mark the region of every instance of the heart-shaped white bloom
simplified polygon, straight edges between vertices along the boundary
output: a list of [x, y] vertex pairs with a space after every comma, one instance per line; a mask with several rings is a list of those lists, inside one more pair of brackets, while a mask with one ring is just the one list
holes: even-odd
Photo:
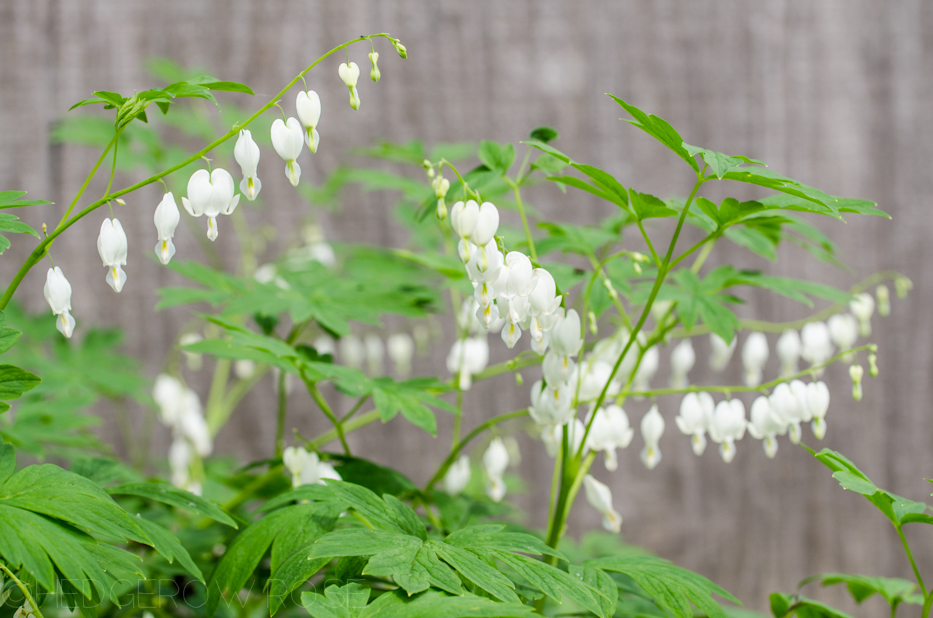
[[571, 453], [576, 454], [580, 448], [586, 428], [580, 419], [573, 417], [570, 421], [562, 425], [544, 425], [541, 434], [541, 438], [550, 457], [556, 457], [560, 454], [563, 443], [563, 432], [566, 427], [568, 435], [568, 445]]
[[710, 336], [710, 341], [712, 352], [709, 360], [710, 366], [714, 371], [719, 372], [723, 371], [728, 364], [737, 346], [737, 336], [734, 335], [730, 343], [726, 343], [724, 339], [713, 332]]
[[532, 272], [532, 276], [538, 280], [529, 296], [532, 315], [537, 316], [550, 314], [557, 310], [561, 302], [561, 297], [556, 295], [556, 284], [552, 275], [545, 268], [535, 268]]
[[[570, 382], [571, 389], [576, 393], [579, 402], [588, 402], [596, 400], [609, 380], [613, 367], [608, 363], [592, 360], [582, 364], [573, 372]], [[615, 397], [621, 390], [622, 384], [618, 377], [614, 377], [609, 386], [607, 397]], [[551, 352], [556, 358], [567, 358]]]
[[234, 362], [233, 370], [237, 379], [242, 380], [248, 380], [254, 377], [256, 372], [256, 362], [249, 359], [239, 359]]
[[443, 479], [445, 490], [449, 495], [459, 495], [467, 486], [471, 477], [471, 469], [469, 457], [466, 455], [461, 455], [449, 468]]
[[587, 474], [584, 478], [584, 487], [587, 500], [593, 508], [603, 515], [603, 527], [608, 531], [617, 533], [620, 532], [622, 519], [618, 512], [614, 510], [612, 503], [612, 497], [610, 489], [604, 484], [598, 481], [591, 475]]
[[282, 458], [284, 467], [291, 473], [294, 488], [300, 485], [300, 477], [309, 453], [304, 448], [292, 446], [284, 449]]
[[694, 365], [696, 358], [692, 343], [690, 339], [684, 339], [674, 348], [671, 354], [671, 384], [673, 388], [683, 388], [687, 386], [688, 382], [687, 375]]
[[[643, 391], [649, 389], [651, 380], [658, 371], [660, 362], [660, 353], [657, 345], [655, 345], [645, 351], [632, 379], [632, 389], [635, 391]], [[620, 370], [616, 375], [626, 375], [623, 367], [630, 358], [638, 360], [633, 346], [620, 366]], [[632, 372], [629, 368], [628, 373]]]
[[[610, 405], [596, 410], [587, 440], [587, 449], [594, 451], [605, 451], [605, 466], [607, 470], [612, 471], [616, 470], [618, 466], [616, 448], [625, 448], [630, 444], [634, 434], [634, 430], [630, 425], [627, 414], [620, 406]], [[586, 423], [590, 422], [591, 413], [587, 416]]]
[[300, 485], [310, 485], [315, 484], [326, 485], [325, 479], [338, 480], [342, 480], [341, 476], [330, 463], [321, 461], [317, 453], [313, 452], [309, 452], [304, 462], [304, 466], [300, 476]]
[[167, 192], [157, 207], [154, 214], [154, 221], [158, 235], [158, 241], [154, 251], [163, 265], [167, 265], [176, 252], [172, 239], [176, 228], [180, 220], [180, 214], [172, 192]]
[[502, 500], [506, 493], [506, 489], [503, 476], [509, 464], [509, 457], [508, 452], [501, 438], [498, 437], [493, 439], [483, 456], [483, 464], [488, 480], [486, 488], [487, 494], [494, 502], [498, 502]]
[[665, 423], [663, 418], [660, 414], [657, 405], [653, 405], [647, 414], [642, 418], [640, 426], [641, 432], [645, 445], [640, 455], [643, 464], [649, 469], [656, 467], [661, 460], [661, 452], [659, 448], [659, 442], [665, 428]]
[[189, 389], [186, 393], [187, 397], [198, 403], [196, 408], [190, 405], [187, 413], [182, 416], [179, 427], [180, 432], [189, 442], [199, 456], [204, 457], [208, 455], [212, 452], [212, 441], [206, 421], [201, 411], [200, 403], [195, 393]]
[[531, 388], [531, 405], [529, 409], [529, 414], [536, 423], [547, 426], [551, 425], [558, 426], [566, 424], [573, 416], [574, 412], [571, 406], [573, 394], [569, 386], [565, 382], [550, 383], [542, 388], [542, 380], [537, 380]]
[[351, 334], [341, 338], [339, 342], [339, 351], [342, 363], [349, 367], [360, 369], [366, 357], [366, 351], [362, 341], [357, 337]]
[[548, 384], [555, 384], [569, 382], [573, 374], [575, 374], [576, 365], [572, 359], [566, 356], [562, 356], [551, 350], [546, 353], [542, 362], [542, 370], [544, 377]]
[[530, 259], [520, 251], [510, 251], [506, 255], [495, 285], [498, 297], [509, 300], [519, 296], [525, 297], [533, 293], [533, 269]]
[[71, 338], [75, 325], [75, 319], [70, 315], [72, 288], [63, 274], [61, 268], [57, 266], [48, 270], [46, 283], [44, 287], [44, 295], [52, 310], [53, 314], [57, 316], [56, 327], [66, 338]]
[[368, 333], [364, 338], [364, 346], [366, 353], [367, 369], [370, 375], [376, 376], [383, 374], [383, 360], [385, 353], [385, 348], [382, 340], [376, 333]]
[[830, 402], [830, 393], [828, 387], [821, 381], [807, 384], [807, 401], [810, 413], [812, 414], [813, 420], [811, 427], [816, 438], [822, 440], [825, 435], [826, 427], [825, 418]]
[[106, 276], [106, 281], [117, 294], [122, 290], [126, 280], [126, 275], [121, 266], [126, 265], [128, 247], [126, 235], [119, 220], [115, 219], [105, 219], [102, 223], [97, 243], [98, 250], [104, 266], [108, 267], [108, 272]]
[[871, 335], [871, 327], [870, 318], [872, 317], [875, 307], [875, 302], [871, 294], [863, 292], [855, 295], [849, 304], [850, 309], [859, 322], [860, 328], [860, 334], [864, 337]]
[[155, 381], [152, 395], [159, 408], [161, 417], [164, 424], [172, 426], [179, 422], [184, 404], [183, 400], [185, 389], [184, 385], [177, 379], [167, 374], [159, 374]]
[[736, 452], [734, 442], [744, 437], [747, 425], [744, 404], [738, 398], [726, 401], [722, 401], [717, 404], [709, 430], [710, 438], [720, 445], [720, 453], [723, 459], [727, 463], [731, 462]]
[[472, 376], [484, 370], [489, 362], [489, 346], [485, 335], [463, 339], [458, 339], [453, 345], [446, 360], [448, 371], [459, 376], [459, 390], [468, 390], [472, 383]]
[[689, 393], [685, 395], [681, 403], [679, 414], [675, 419], [678, 428], [682, 433], [691, 437], [691, 442], [694, 453], [698, 456], [704, 452], [707, 443], [705, 434], [709, 429], [714, 414], [715, 404], [710, 394], [705, 392]]
[[469, 278], [473, 281], [479, 283], [487, 283], [492, 284], [496, 282], [499, 276], [501, 268], [504, 263], [504, 259], [495, 242], [490, 242], [477, 250], [471, 250], [469, 259], [466, 263], [466, 268]]
[[801, 331], [801, 340], [802, 344], [801, 353], [801, 357], [813, 366], [823, 364], [831, 358], [834, 350], [830, 335], [829, 330], [826, 324], [822, 322], [812, 322], [805, 325]]
[[176, 438], [171, 445], [168, 454], [168, 462], [172, 473], [171, 478], [173, 486], [188, 490], [190, 481], [190, 466], [193, 460], [194, 455], [193, 450], [187, 441], [183, 438]]
[[857, 340], [859, 335], [859, 322], [853, 314], [835, 314], [828, 319], [827, 324], [832, 342], [843, 352], [850, 350]]
[[807, 385], [800, 380], [792, 380], [789, 384], [790, 389], [797, 401], [800, 420], [804, 422], [809, 422], [812, 418], [812, 414], [809, 410]]
[[319, 135], [317, 129], [321, 113], [321, 103], [318, 95], [314, 90], [308, 91], [300, 91], [297, 96], [296, 103], [296, 108], [299, 120], [305, 129], [305, 140], [311, 153], [316, 153], [319, 143]]
[[271, 128], [271, 137], [274, 149], [277, 153], [286, 163], [285, 174], [293, 186], [298, 186], [301, 170], [296, 160], [300, 154], [304, 143], [304, 132], [298, 120], [293, 117], [289, 117], [286, 122], [276, 118]]
[[767, 339], [763, 333], [757, 332], [753, 332], [747, 338], [743, 347], [742, 356], [743, 364], [745, 371], [745, 381], [747, 386], [756, 386], [761, 383], [762, 374], [762, 370], [769, 356], [769, 351]]
[[386, 348], [389, 356], [392, 360], [397, 375], [401, 377], [407, 377], [411, 372], [411, 363], [414, 353], [414, 342], [411, 336], [406, 333], [396, 333], [387, 337], [386, 344]]
[[[788, 431], [791, 442], [797, 444], [800, 439], [800, 423], [803, 419], [804, 411], [800, 404], [798, 398], [789, 384], [783, 383], [777, 386], [769, 397], [769, 405], [774, 414], [783, 424], [784, 428]], [[784, 433], [783, 429], [780, 433]]]
[[187, 187], [187, 197], [182, 198], [183, 205], [189, 214], [195, 217], [208, 216], [208, 238], [213, 241], [218, 237], [218, 231], [216, 217], [222, 214], [227, 215], [231, 214], [237, 206], [239, 199], [239, 194], [235, 195], [234, 181], [230, 173], [220, 167], [209, 173], [206, 169], [197, 170], [190, 178]]
[[491, 202], [484, 202], [479, 206], [478, 210], [476, 223], [470, 239], [473, 243], [479, 246], [485, 245], [493, 240], [498, 228], [499, 222], [499, 214], [497, 209]]
[[258, 163], [260, 159], [260, 149], [253, 139], [249, 130], [241, 130], [234, 149], [234, 156], [241, 169], [243, 177], [239, 185], [242, 193], [248, 200], [253, 201], [258, 195], [262, 186], [257, 174]]
[[763, 440], [763, 447], [768, 458], [774, 458], [778, 448], [776, 436], [786, 430], [786, 426], [782, 419], [773, 411], [768, 397], [759, 396], [752, 404], [750, 412], [750, 420], [748, 424], [748, 432], [756, 439]]
[[341, 63], [338, 68], [338, 74], [348, 88], [356, 87], [357, 85], [360, 72], [358, 65], [353, 61], [346, 63]]
[[776, 351], [781, 363], [781, 376], [788, 376], [797, 373], [798, 369], [798, 361], [801, 351], [801, 342], [799, 334], [796, 330], [790, 329], [784, 331], [777, 341], [776, 346]]
[[[456, 202], [451, 209], [450, 214], [450, 219], [452, 227], [457, 235], [464, 240], [469, 240], [475, 230], [479, 216], [479, 206], [475, 200], [469, 200], [465, 202], [461, 201]], [[469, 257], [463, 261], [468, 262]]]
[[568, 356], [575, 356], [579, 351], [583, 344], [580, 317], [576, 310], [570, 309], [566, 314], [558, 319], [555, 325], [549, 333], [549, 340], [551, 348], [559, 355]]

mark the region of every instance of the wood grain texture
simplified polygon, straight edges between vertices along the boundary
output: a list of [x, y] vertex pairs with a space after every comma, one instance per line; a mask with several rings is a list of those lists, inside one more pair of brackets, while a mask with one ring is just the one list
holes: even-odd
[[[260, 98], [273, 93], [320, 52], [361, 33], [388, 31], [404, 40], [410, 55], [404, 63], [384, 47], [379, 85], [361, 79], [362, 108], [353, 113], [331, 61], [309, 80], [324, 102], [321, 151], [301, 165], [314, 183], [375, 138], [436, 142], [487, 138], [517, 142], [538, 124], [560, 129], [559, 147], [579, 160], [598, 164], [639, 189], [661, 195], [686, 194], [691, 180], [676, 157], [621, 121], [621, 110], [602, 93], [615, 93], [669, 120], [690, 143], [767, 160], [773, 169], [835, 194], [874, 199], [895, 218], [891, 221], [851, 216], [846, 223], [820, 222], [855, 273], [828, 267], [785, 247], [774, 265], [735, 247], [719, 247], [713, 258], [784, 275], [801, 273], [845, 287], [877, 269], [896, 268], [912, 278], [916, 287], [908, 302], [895, 301], [891, 318], [874, 320], [882, 376], [868, 381], [863, 402], [850, 401], [844, 367], [828, 372], [833, 398], [826, 444], [853, 457], [880, 486], [917, 499], [926, 496], [933, 456], [931, 325], [931, 158], [933, 123], [929, 110], [933, 84], [933, 4], [919, 0], [883, 3], [866, 0], [745, 2], [730, 0], [564, 2], [552, 0], [271, 2], [166, 0], [159, 2], [3, 0], [0, 14], [0, 187], [56, 201], [56, 207], [26, 217], [31, 223], [55, 222], [97, 155], [83, 148], [51, 145], [48, 130], [72, 103], [95, 90], [139, 91], [151, 85], [143, 64], [151, 56], [165, 56], [253, 86]], [[755, 608], [765, 608], [769, 591], [790, 591], [803, 576], [829, 570], [904, 577], [910, 573], [893, 533], [864, 500], [838, 489], [826, 470], [783, 440], [776, 461], [767, 461], [757, 443], [743, 440], [737, 460], [725, 466], [711, 450], [698, 461], [673, 426], [679, 400], [659, 400], [668, 424], [661, 466], [649, 473], [638, 463], [638, 439], [621, 457], [620, 470], [610, 475], [597, 462], [594, 473], [612, 486], [625, 537], [714, 579]], [[132, 244], [127, 289], [117, 298], [106, 288], [94, 244], [100, 219], [93, 215], [56, 243], [52, 254], [67, 265], [79, 325], [118, 325], [127, 330], [126, 352], [143, 358], [149, 375], [155, 375], [176, 334], [189, 318], [186, 311], [153, 312], [155, 289], [176, 279], [147, 257], [153, 240], [151, 217], [160, 192], [153, 187], [133, 195], [121, 217]], [[352, 447], [426, 480], [445, 449], [446, 437], [433, 439], [398, 421], [351, 436]], [[391, 217], [391, 196], [351, 190], [343, 198], [342, 213], [321, 215], [324, 227], [333, 239], [402, 246], [406, 235]], [[268, 382], [247, 399], [218, 439], [218, 450], [245, 459], [267, 455], [273, 442], [274, 411]], [[263, 194], [271, 208], [261, 220], [250, 213], [253, 224], [270, 224], [280, 232], [273, 246], [287, 242], [307, 212], [277, 169], [272, 153], [263, 153]], [[466, 429], [491, 416], [527, 405], [527, 391], [507, 376], [473, 388], [467, 396]], [[586, 195], [539, 187], [527, 199], [545, 218], [593, 222], [612, 210]], [[552, 464], [539, 445], [524, 439], [521, 473], [530, 488], [518, 501], [538, 513], [530, 523], [542, 525]], [[753, 293], [741, 314], [777, 320], [804, 316], [806, 308]], [[309, 434], [326, 428], [308, 397], [292, 397], [289, 422]], [[39, 269], [28, 276], [17, 297], [30, 308], [44, 307]], [[0, 264], [4, 282], [31, 246], [19, 238]], [[584, 503], [572, 512], [574, 532], [598, 525], [598, 516]], [[229, 265], [238, 249], [229, 224], [216, 245]], [[694, 382], [718, 380], [705, 369], [706, 341], [700, 341]], [[923, 568], [933, 568], [923, 530], [913, 530]], [[182, 230], [177, 246], [181, 255], [199, 255], [191, 234]], [[418, 365], [424, 372], [444, 357], [442, 349]], [[636, 424], [648, 402], [626, 405]], [[508, 357], [496, 338], [491, 338], [494, 361]], [[837, 593], [810, 592], [850, 608]], [[723, 379], [740, 380], [737, 360]], [[192, 379], [206, 395], [208, 375]], [[118, 184], [139, 180], [139, 174], [124, 174]], [[353, 55], [363, 68], [366, 53], [357, 48]], [[161, 434], [155, 448], [164, 453], [167, 437]]]

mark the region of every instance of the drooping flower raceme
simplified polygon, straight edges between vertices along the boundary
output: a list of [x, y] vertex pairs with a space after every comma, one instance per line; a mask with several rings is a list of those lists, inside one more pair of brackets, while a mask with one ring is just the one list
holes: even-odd
[[586, 497], [591, 506], [603, 515], [603, 527], [608, 531], [618, 533], [621, 528], [622, 519], [618, 512], [614, 510], [612, 503], [612, 497], [610, 489], [604, 484], [595, 479], [592, 475], [587, 474], [584, 478], [584, 485]]
[[871, 325], [870, 320], [875, 308], [875, 302], [873, 297], [868, 293], [863, 292], [855, 295], [849, 304], [851, 312], [857, 319], [859, 323], [861, 336], [866, 337], [871, 335]]
[[98, 251], [104, 266], [108, 268], [106, 280], [112, 289], [118, 293], [122, 290], [126, 280], [126, 275], [122, 268], [127, 262], [127, 238], [119, 219], [105, 219], [102, 223], [97, 243]]
[[713, 332], [710, 336], [710, 342], [712, 351], [709, 359], [709, 363], [712, 370], [718, 372], [723, 371], [728, 364], [737, 346], [738, 338], [734, 335], [730, 343], [726, 343], [724, 339]]
[[53, 313], [56, 317], [56, 327], [67, 339], [72, 336], [76, 322], [70, 313], [72, 308], [71, 303], [72, 288], [62, 272], [61, 268], [56, 266], [48, 270], [46, 282], [44, 288], [44, 295]]
[[657, 405], [652, 405], [648, 413], [642, 418], [640, 426], [641, 432], [645, 445], [640, 455], [642, 463], [649, 469], [655, 468], [661, 460], [661, 452], [659, 448], [659, 442], [665, 428], [665, 423], [663, 418], [659, 412]]
[[305, 130], [305, 140], [311, 153], [316, 153], [319, 143], [319, 135], [316, 127], [318, 126], [321, 114], [321, 104], [319, 96], [313, 89], [308, 91], [300, 91], [297, 96], [296, 103], [296, 107], [298, 118]]
[[784, 331], [776, 343], [776, 351], [781, 363], [781, 376], [788, 376], [797, 373], [798, 369], [798, 362], [801, 352], [801, 342], [799, 334], [796, 330], [790, 329]]
[[[616, 470], [618, 466], [616, 448], [625, 448], [630, 444], [635, 430], [631, 428], [627, 414], [620, 406], [610, 405], [596, 410], [587, 440], [587, 450], [596, 451], [603, 451], [605, 455], [605, 466], [607, 470], [612, 471]], [[586, 419], [586, 424], [590, 423], [591, 412]]]
[[218, 230], [216, 218], [220, 215], [230, 215], [236, 207], [240, 196], [235, 193], [233, 177], [227, 171], [221, 168], [217, 168], [210, 172], [204, 169], [197, 170], [190, 178], [187, 187], [187, 197], [182, 198], [183, 205], [189, 214], [195, 217], [208, 216], [208, 226], [207, 237], [213, 241], [218, 237]]
[[711, 395], [707, 392], [687, 393], [681, 403], [679, 415], [675, 419], [678, 428], [682, 433], [691, 437], [693, 452], [698, 456], [702, 455], [707, 444], [706, 433], [710, 428], [715, 408], [715, 404]]
[[748, 424], [748, 432], [756, 439], [763, 440], [763, 448], [768, 458], [774, 458], [778, 449], [778, 443], [775, 437], [786, 430], [786, 426], [778, 415], [773, 411], [768, 397], [760, 396], [752, 403], [750, 414], [750, 420]]
[[762, 375], [762, 370], [769, 356], [769, 352], [767, 339], [763, 333], [757, 332], [752, 332], [747, 338], [742, 351], [742, 355], [743, 365], [745, 369], [745, 381], [746, 385], [754, 387], [761, 383]]
[[241, 193], [250, 201], [255, 200], [261, 189], [261, 183], [257, 174], [257, 170], [261, 152], [258, 146], [251, 136], [250, 130], [243, 130], [239, 131], [239, 136], [234, 148], [234, 157], [241, 169], [243, 177], [239, 185]]
[[157, 207], [154, 214], [154, 221], [158, 235], [158, 241], [155, 247], [155, 253], [162, 264], [167, 265], [176, 252], [172, 239], [176, 228], [180, 220], [180, 214], [173, 193], [167, 192]]
[[163, 423], [172, 429], [174, 439], [169, 452], [169, 462], [172, 473], [172, 482], [176, 486], [196, 494], [200, 493], [201, 486], [198, 478], [192, 477], [193, 465], [197, 458], [203, 458], [211, 453], [213, 447], [211, 435], [202, 411], [201, 403], [197, 394], [178, 380], [165, 374], [160, 374], [156, 379], [153, 392], [153, 398], [158, 405]]
[[357, 86], [360, 70], [356, 63], [348, 61], [347, 63], [341, 63], [338, 68], [338, 75], [348, 88], [350, 95], [350, 105], [355, 110], [359, 110], [360, 102]]
[[674, 348], [671, 354], [671, 386], [674, 388], [685, 388], [688, 384], [688, 380], [687, 375], [695, 364], [696, 356], [690, 339], [684, 339]]
[[289, 117], [286, 122], [276, 118], [271, 128], [271, 137], [274, 149], [281, 158], [286, 162], [285, 173], [291, 184], [296, 187], [299, 182], [301, 171], [297, 159], [301, 152], [304, 142], [304, 132], [298, 120], [293, 117]]
[[740, 440], [745, 434], [747, 423], [745, 416], [745, 407], [741, 400], [733, 399], [726, 401], [721, 401], [716, 406], [709, 431], [711, 439], [720, 445], [720, 453], [724, 462], [728, 463], [732, 461], [736, 452], [735, 441]]
[[462, 455], [451, 465], [444, 477], [444, 483], [445, 491], [451, 495], [459, 495], [467, 486], [471, 477], [471, 469], [469, 457], [466, 455]]
[[493, 439], [483, 456], [483, 463], [487, 478], [487, 483], [486, 487], [487, 495], [495, 502], [500, 502], [504, 497], [506, 493], [506, 488], [503, 476], [509, 464], [509, 457], [507, 449], [501, 438], [498, 437]]
[[472, 383], [472, 376], [484, 370], [489, 362], [489, 345], [485, 336], [479, 336], [456, 340], [447, 356], [447, 369], [453, 374], [458, 375], [458, 387], [462, 390], [468, 390]]

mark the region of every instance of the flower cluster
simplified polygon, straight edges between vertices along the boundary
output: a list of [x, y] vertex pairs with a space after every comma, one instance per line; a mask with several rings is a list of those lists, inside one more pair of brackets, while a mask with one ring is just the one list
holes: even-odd
[[172, 483], [176, 486], [199, 495], [201, 491], [200, 474], [200, 459], [210, 454], [213, 448], [212, 440], [208, 426], [202, 412], [200, 400], [197, 394], [177, 379], [166, 374], [160, 374], [156, 379], [153, 391], [153, 398], [158, 405], [163, 423], [171, 428], [173, 433], [173, 442], [169, 451], [169, 463], [172, 474]]

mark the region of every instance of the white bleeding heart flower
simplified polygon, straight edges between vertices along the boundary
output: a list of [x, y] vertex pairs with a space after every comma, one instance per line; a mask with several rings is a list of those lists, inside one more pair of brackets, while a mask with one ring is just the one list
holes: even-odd
[[411, 372], [411, 364], [414, 353], [414, 341], [410, 334], [404, 333], [396, 333], [389, 336], [386, 340], [386, 347], [388, 354], [394, 365], [396, 374], [401, 377], [407, 377]]
[[777, 341], [776, 346], [776, 351], [781, 363], [781, 375], [785, 377], [797, 373], [798, 369], [798, 361], [800, 357], [802, 344], [797, 330], [789, 329], [784, 331]]
[[[451, 209], [450, 214], [451, 225], [457, 235], [464, 241], [469, 241], [476, 227], [479, 216], [479, 206], [475, 200], [469, 200], [465, 202], [461, 201], [456, 202]], [[469, 260], [469, 256], [464, 258], [461, 251], [461, 257], [465, 263]]]
[[[641, 362], [635, 370], [635, 374], [632, 380], [632, 387], [634, 391], [643, 391], [650, 388], [650, 382], [657, 372], [660, 364], [660, 351], [656, 345], [644, 351]], [[623, 361], [623, 366], [630, 357], [635, 355], [630, 352]], [[618, 375], [626, 375], [621, 366]], [[627, 373], [632, 372], [629, 369]]]
[[296, 99], [296, 109], [298, 118], [305, 130], [305, 140], [311, 153], [316, 153], [319, 143], [319, 135], [317, 129], [321, 114], [321, 102], [318, 94], [313, 90], [299, 92]]
[[368, 373], [373, 376], [380, 375], [384, 372], [383, 364], [383, 360], [385, 353], [385, 348], [382, 340], [376, 333], [367, 333], [363, 339]]
[[366, 350], [362, 340], [351, 334], [343, 337], [339, 340], [339, 352], [342, 363], [347, 366], [356, 369], [360, 369], [366, 359]]
[[582, 443], [586, 430], [585, 425], [577, 418], [572, 418], [570, 421], [562, 425], [544, 425], [541, 434], [541, 438], [547, 452], [550, 457], [556, 457], [560, 454], [563, 443], [563, 434], [565, 428], [568, 434], [568, 446], [570, 450], [574, 454], [578, 452]]
[[687, 375], [695, 364], [696, 356], [690, 339], [684, 339], [674, 348], [671, 354], [671, 384], [673, 388], [685, 388], [688, 384], [688, 380]]
[[[601, 361], [590, 361], [581, 364], [572, 374], [570, 381], [571, 389], [576, 393], [579, 402], [590, 402], [598, 398], [608, 381], [609, 385], [607, 392], [607, 397], [614, 397], [620, 393], [623, 385], [617, 376], [610, 383], [609, 379], [613, 368], [609, 363]], [[556, 358], [567, 358], [556, 354], [552, 352]]]
[[736, 452], [735, 441], [739, 440], [744, 436], [747, 426], [744, 404], [738, 398], [726, 401], [722, 401], [717, 404], [710, 424], [709, 433], [712, 440], [720, 445], [720, 453], [724, 462], [728, 463], [732, 461]]
[[154, 221], [158, 235], [158, 241], [154, 251], [163, 265], [167, 265], [176, 252], [175, 246], [172, 241], [175, 230], [180, 220], [180, 214], [172, 192], [167, 192], [157, 207], [154, 214]]
[[807, 398], [808, 406], [813, 418], [812, 426], [811, 427], [815, 437], [820, 440], [824, 439], [826, 428], [825, 417], [829, 407], [830, 399], [830, 393], [828, 387], [821, 381], [807, 384]]
[[97, 243], [97, 247], [103, 264], [108, 270], [106, 277], [106, 281], [114, 291], [118, 293], [122, 290], [126, 280], [126, 275], [122, 268], [127, 262], [127, 255], [128, 247], [127, 238], [119, 219], [105, 219], [102, 223]]
[[573, 416], [574, 412], [571, 406], [573, 394], [569, 386], [562, 382], [555, 383], [544, 386], [542, 381], [538, 380], [533, 385], [531, 391], [531, 405], [529, 409], [529, 413], [533, 420], [540, 425], [549, 426], [561, 426], [567, 423]]
[[560, 355], [567, 356], [575, 356], [583, 345], [581, 319], [576, 310], [571, 309], [558, 318], [554, 326], [549, 333], [549, 341], [551, 349]]
[[338, 68], [338, 74], [350, 91], [350, 101], [351, 107], [355, 110], [359, 110], [360, 102], [357, 86], [360, 70], [356, 62], [341, 63]]
[[473, 282], [494, 284], [499, 278], [501, 268], [504, 263], [504, 257], [493, 240], [477, 250], [470, 250], [470, 257], [466, 264], [466, 269], [469, 277]]
[[282, 457], [284, 467], [291, 473], [293, 487], [298, 487], [301, 483], [300, 478], [308, 456], [308, 452], [304, 448], [292, 446], [284, 449]]
[[768, 342], [766, 337], [763, 333], [757, 332], [752, 332], [747, 338], [742, 351], [742, 358], [745, 371], [745, 382], [747, 386], [756, 386], [761, 383], [763, 367], [767, 361], [769, 354]]
[[501, 438], [498, 437], [493, 439], [483, 456], [483, 463], [487, 478], [487, 484], [486, 488], [487, 494], [493, 502], [500, 502], [504, 497], [506, 493], [506, 488], [503, 476], [509, 464], [509, 458], [508, 451]]
[[454, 496], [460, 494], [467, 486], [471, 477], [471, 469], [469, 457], [466, 455], [461, 455], [449, 468], [443, 479], [445, 490], [447, 493]]
[[261, 182], [258, 177], [258, 165], [261, 153], [258, 146], [251, 136], [251, 131], [243, 129], [239, 132], [239, 136], [234, 148], [234, 157], [241, 169], [243, 177], [239, 185], [241, 193], [250, 201], [255, 200], [261, 189]]
[[233, 370], [234, 368], [234, 375], [240, 380], [248, 380], [254, 377], [256, 372], [256, 363], [249, 359], [239, 359], [234, 362]]
[[309, 452], [305, 461], [300, 477], [300, 485], [310, 485], [315, 484], [326, 485], [325, 479], [341, 481], [342, 477], [331, 464], [320, 460], [318, 454], [314, 452]]
[[499, 214], [495, 205], [490, 202], [483, 202], [478, 208], [476, 224], [469, 239], [477, 246], [485, 246], [493, 240], [498, 229], [499, 221]]
[[551, 274], [545, 268], [535, 268], [532, 272], [532, 276], [538, 280], [529, 296], [532, 315], [537, 316], [553, 314], [560, 307], [561, 297], [556, 295], [556, 284]]
[[546, 353], [542, 362], [542, 370], [544, 378], [548, 384], [568, 383], [577, 368], [575, 363], [571, 358], [557, 354], [553, 350]]
[[710, 341], [712, 352], [709, 361], [710, 366], [713, 371], [719, 372], [723, 371], [728, 364], [737, 346], [738, 337], [734, 335], [730, 343], [726, 343], [724, 339], [713, 332], [710, 336]]
[[809, 408], [807, 392], [808, 394], [807, 384], [799, 380], [792, 380], [789, 384], [791, 391], [796, 399], [799, 412], [799, 417], [802, 422], [808, 422], [812, 420], [812, 413]]
[[498, 297], [509, 300], [519, 297], [528, 297], [533, 291], [532, 284], [537, 282], [533, 277], [533, 269], [530, 259], [522, 253], [517, 251], [510, 251], [505, 257], [499, 276], [495, 284]]
[[458, 387], [462, 390], [468, 390], [472, 383], [472, 376], [484, 370], [489, 362], [489, 346], [485, 336], [458, 339], [453, 345], [448, 355], [446, 363], [449, 372], [458, 376]]
[[675, 419], [676, 425], [682, 433], [691, 437], [691, 443], [694, 453], [698, 456], [702, 455], [707, 444], [706, 435], [712, 421], [715, 408], [715, 404], [711, 395], [707, 392], [687, 393], [681, 403], [679, 414]]
[[[624, 410], [620, 406], [610, 405], [596, 410], [587, 440], [587, 450], [594, 451], [603, 451], [605, 455], [605, 468], [610, 471], [616, 471], [618, 464], [616, 449], [625, 448], [631, 443], [634, 435], [634, 430], [630, 425], [628, 417]], [[591, 412], [586, 419], [586, 424], [590, 423]]]
[[274, 149], [281, 158], [286, 162], [285, 173], [291, 184], [297, 186], [300, 179], [301, 170], [297, 160], [300, 154], [305, 140], [304, 131], [299, 121], [293, 117], [289, 117], [286, 122], [276, 118], [271, 127], [271, 137]]
[[773, 411], [768, 397], [760, 396], [752, 403], [750, 414], [750, 420], [748, 424], [748, 432], [756, 439], [763, 440], [763, 447], [767, 457], [773, 459], [777, 453], [778, 447], [776, 436], [786, 430], [786, 426], [781, 418]]
[[870, 320], [873, 314], [875, 307], [875, 301], [871, 294], [863, 292], [855, 295], [849, 304], [850, 310], [859, 322], [861, 336], [866, 337], [871, 335], [871, 325]]
[[663, 418], [660, 414], [657, 405], [653, 405], [647, 414], [642, 418], [640, 426], [641, 432], [645, 445], [640, 455], [642, 463], [649, 469], [655, 468], [661, 460], [661, 452], [659, 446], [659, 441], [663, 434], [665, 427], [665, 423]]
[[587, 474], [584, 478], [584, 483], [585, 493], [587, 500], [593, 508], [603, 515], [602, 526], [608, 531], [618, 533], [621, 529], [622, 519], [618, 512], [614, 510], [612, 503], [612, 497], [610, 489], [604, 484], [598, 481], [591, 475]]
[[187, 187], [187, 197], [182, 198], [183, 206], [192, 217], [208, 216], [208, 238], [213, 241], [218, 237], [218, 230], [216, 217], [222, 214], [230, 216], [239, 202], [239, 194], [235, 195], [234, 181], [231, 175], [224, 169], [218, 168], [210, 172], [204, 169], [197, 170], [190, 178]]
[[[812, 366], [821, 365], [830, 359], [833, 355], [834, 350], [829, 330], [826, 324], [822, 322], [812, 322], [805, 325], [801, 331], [801, 357]], [[822, 374], [822, 369], [817, 372], [818, 376]]]
[[790, 384], [782, 383], [775, 388], [769, 397], [769, 404], [772, 411], [783, 425], [783, 429], [779, 433], [787, 432], [792, 443], [797, 444], [801, 439], [800, 424], [804, 416], [804, 410], [801, 406], [798, 398]]
[[[847, 313], [848, 314], [835, 314], [828, 319], [827, 324], [831, 340], [840, 350], [840, 352], [845, 352], [851, 349], [857, 340], [859, 335], [859, 322], [855, 316]], [[852, 355], [848, 355], [845, 360], [849, 360]]]

